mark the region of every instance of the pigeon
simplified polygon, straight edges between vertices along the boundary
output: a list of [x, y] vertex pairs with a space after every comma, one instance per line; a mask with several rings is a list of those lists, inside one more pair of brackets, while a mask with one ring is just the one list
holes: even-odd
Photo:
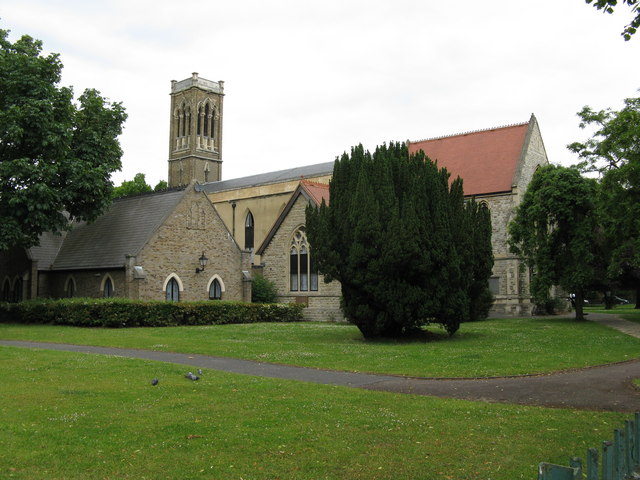
[[198, 375], [202, 375], [202, 369], [198, 369]]
[[185, 378], [187, 378], [193, 381], [195, 381], [199, 380], [200, 376], [199, 378], [198, 376], [193, 374], [192, 372], [188, 372], [185, 376]]
[[152, 385], [155, 386], [159, 383], [159, 380], [156, 378], [154, 378], [151, 382]]

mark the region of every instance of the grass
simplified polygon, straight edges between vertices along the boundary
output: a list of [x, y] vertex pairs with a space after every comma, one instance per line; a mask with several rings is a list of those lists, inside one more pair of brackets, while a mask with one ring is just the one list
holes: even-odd
[[352, 325], [326, 323], [263, 324], [131, 329], [92, 329], [71, 327], [0, 325], [0, 338], [134, 348], [234, 357], [260, 361], [339, 370], [396, 374], [427, 377], [478, 377], [540, 373], [627, 360], [640, 356], [640, 339], [633, 338], [594, 322], [576, 322], [569, 318], [499, 319], [463, 324], [459, 332], [451, 339], [438, 329], [433, 329], [428, 341], [365, 341], [357, 329]]
[[[206, 370], [198, 383], [184, 379], [184, 366], [115, 357], [0, 347], [0, 368], [2, 399], [0, 406], [0, 477], [15, 479], [235, 479], [239, 480], [284, 479], [293, 480], [354, 479], [474, 479], [509, 480], [534, 478], [540, 460], [566, 464], [570, 456], [584, 456], [586, 449], [612, 437], [613, 429], [620, 427], [627, 414], [540, 408], [401, 395], [229, 374]], [[161, 380], [155, 388], [149, 384], [152, 377]]]

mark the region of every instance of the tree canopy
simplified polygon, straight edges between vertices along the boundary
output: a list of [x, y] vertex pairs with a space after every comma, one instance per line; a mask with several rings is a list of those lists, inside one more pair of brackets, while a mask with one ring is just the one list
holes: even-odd
[[360, 145], [336, 160], [330, 187], [330, 206], [308, 207], [307, 212], [307, 235], [311, 245], [311, 253], [326, 281], [340, 280], [342, 291], [343, 311], [347, 319], [356, 325], [366, 337], [394, 337], [411, 334], [429, 323], [441, 323], [450, 334], [456, 333], [461, 321], [485, 318], [492, 301], [488, 281], [493, 264], [489, 210], [472, 200], [465, 203], [461, 179], [449, 183], [449, 173], [426, 158], [423, 152], [410, 157], [405, 143], [378, 146], [372, 155]]
[[584, 172], [598, 172], [601, 181], [598, 198], [598, 207], [601, 212], [601, 221], [609, 252], [608, 276], [610, 280], [626, 288], [635, 288], [640, 303], [640, 98], [629, 98], [624, 101], [624, 107], [618, 111], [608, 110], [594, 111], [589, 107], [585, 107], [578, 114], [581, 119], [581, 128], [594, 127], [595, 131], [587, 141], [570, 144], [568, 148], [579, 155], [582, 161], [579, 166]]
[[153, 188], [148, 184], [146, 183], [145, 174], [141, 173], [137, 173], [133, 180], [123, 181], [121, 185], [114, 188], [113, 191], [113, 198], [118, 198], [126, 196], [138, 195], [154, 191], [155, 192], [168, 189], [168, 185], [166, 181], [162, 180]]
[[[639, 0], [622, 0], [621, 4], [625, 4], [631, 7], [632, 13], [636, 15], [627, 26], [626, 26], [621, 34], [626, 41], [630, 40], [632, 35], [634, 35], [640, 26], [640, 5]], [[592, 4], [597, 9], [609, 14], [613, 13], [618, 4], [618, 0], [586, 0], [586, 4]]]
[[120, 103], [109, 103], [96, 90], [86, 89], [74, 103], [72, 88], [58, 86], [61, 78], [62, 65], [58, 54], [42, 55], [42, 42], [25, 35], [13, 44], [8, 38], [8, 31], [0, 29], [0, 251], [15, 246], [29, 247], [37, 244], [39, 235], [44, 232], [65, 230], [73, 219], [92, 221], [110, 204], [113, 185], [110, 180], [111, 173], [120, 169], [122, 152], [117, 138], [127, 115]]
[[551, 286], [558, 285], [568, 293], [575, 295], [576, 319], [583, 319], [582, 306], [585, 292], [598, 278], [597, 263], [599, 240], [596, 204], [597, 184], [595, 180], [582, 177], [578, 169], [550, 165], [538, 168], [516, 212], [516, 216], [509, 225], [509, 246], [512, 253], [521, 256], [532, 270], [531, 292], [535, 302], [540, 305], [547, 302]]

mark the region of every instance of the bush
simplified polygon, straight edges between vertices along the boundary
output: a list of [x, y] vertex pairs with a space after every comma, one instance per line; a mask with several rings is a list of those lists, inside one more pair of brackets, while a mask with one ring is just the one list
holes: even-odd
[[534, 305], [534, 315], [554, 315], [560, 312], [566, 311], [567, 307], [567, 302], [561, 298], [557, 297], [550, 297], [542, 302], [536, 302]]
[[208, 325], [240, 323], [275, 322], [287, 322], [302, 321], [302, 304], [256, 304], [218, 301], [200, 302], [146, 302], [123, 299], [97, 299], [79, 298], [81, 299], [35, 300], [12, 304], [0, 302], [0, 322], [7, 323], [65, 325], [71, 326], [116, 328], [131, 327], [154, 327], [196, 325]]
[[278, 298], [277, 289], [274, 283], [261, 275], [256, 275], [252, 280], [252, 302], [257, 303], [276, 303]]

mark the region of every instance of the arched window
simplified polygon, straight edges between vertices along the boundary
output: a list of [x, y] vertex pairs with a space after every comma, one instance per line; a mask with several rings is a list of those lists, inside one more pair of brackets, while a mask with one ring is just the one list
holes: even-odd
[[172, 276], [169, 280], [166, 286], [166, 301], [172, 301], [176, 302], [180, 300], [180, 291], [179, 284], [176, 278]]
[[10, 282], [8, 278], [5, 278], [5, 280], [3, 284], [2, 297], [2, 301], [8, 302], [12, 300], [11, 293], [11, 286]]
[[76, 290], [76, 286], [75, 281], [73, 277], [69, 277], [66, 282], [65, 291], [65, 296], [68, 298], [72, 298], [75, 296]]
[[23, 283], [22, 278], [19, 277], [15, 279], [13, 287], [13, 301], [15, 302], [19, 302], [22, 300], [23, 288]]
[[245, 249], [254, 249], [254, 218], [250, 210], [247, 214], [245, 221]]
[[208, 286], [209, 300], [222, 300], [222, 295], [225, 291], [225, 285], [223, 281], [218, 274], [214, 274], [209, 280]]
[[218, 279], [216, 277], [211, 283], [209, 289], [209, 299], [212, 300], [221, 300], [222, 292], [221, 285]]
[[208, 102], [205, 106], [204, 111], [204, 129], [203, 134], [205, 137], [209, 137], [209, 117], [210, 113], [209, 109], [209, 105]]
[[300, 227], [294, 234], [292, 238], [290, 252], [290, 291], [318, 291], [318, 273], [312, 258], [304, 227]]
[[114, 286], [111, 277], [107, 276], [104, 282], [103, 291], [103, 297], [106, 298], [110, 298], [113, 296]]

